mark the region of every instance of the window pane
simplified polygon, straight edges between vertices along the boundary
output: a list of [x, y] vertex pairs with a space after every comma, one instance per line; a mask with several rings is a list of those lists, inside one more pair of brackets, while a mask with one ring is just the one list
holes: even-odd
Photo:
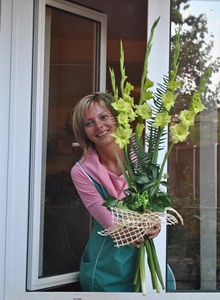
[[168, 226], [168, 261], [175, 275], [177, 284], [177, 290], [204, 290], [211, 291], [220, 289], [220, 260], [219, 215], [218, 208], [220, 204], [220, 188], [219, 184], [220, 160], [220, 149], [219, 145], [220, 137], [219, 99], [220, 93], [219, 69], [220, 61], [219, 55], [220, 47], [220, 1], [177, 1], [173, 0], [171, 13], [172, 33], [178, 25], [182, 25], [181, 39], [182, 43], [179, 76], [183, 83], [176, 110], [183, 109], [188, 102], [196, 84], [198, 85], [202, 71], [211, 63], [213, 74], [203, 97], [203, 102], [206, 107], [205, 111], [200, 114], [196, 120], [195, 125], [191, 130], [191, 134], [185, 143], [176, 144], [172, 152], [169, 162], [170, 190], [175, 208], [180, 212], [184, 220], [184, 226]]
[[78, 196], [70, 177], [70, 170], [75, 161], [79, 159], [82, 153], [80, 148], [76, 142], [73, 134], [71, 120], [71, 110], [81, 97], [98, 89], [97, 83], [98, 65], [98, 52], [97, 43], [99, 39], [99, 23], [58, 9], [46, 7], [45, 60], [44, 111], [44, 156], [44, 169], [42, 173], [42, 195], [40, 253], [39, 278], [78, 271], [80, 259], [89, 235], [90, 225], [90, 218]]

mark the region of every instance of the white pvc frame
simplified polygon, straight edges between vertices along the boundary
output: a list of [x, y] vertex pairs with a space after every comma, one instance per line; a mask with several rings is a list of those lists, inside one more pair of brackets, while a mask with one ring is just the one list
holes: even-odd
[[33, 117], [32, 136], [31, 174], [30, 206], [29, 215], [29, 231], [28, 254], [28, 273], [27, 288], [32, 291], [70, 283], [78, 280], [78, 272], [71, 273], [47, 277], [39, 278], [40, 244], [40, 228], [42, 228], [41, 219], [42, 213], [42, 197], [44, 197], [44, 193], [42, 185], [42, 174], [46, 174], [44, 170], [46, 157], [46, 148], [43, 144], [47, 131], [46, 125], [47, 123], [48, 97], [45, 97], [45, 86], [48, 85], [48, 77], [45, 73], [46, 56], [45, 52], [47, 48], [45, 45], [45, 25], [47, 21], [45, 17], [46, 9], [46, 5], [61, 9], [92, 20], [100, 22], [100, 26], [101, 30], [100, 35], [100, 81], [99, 85], [101, 90], [105, 90], [106, 64], [106, 49], [107, 27], [107, 22], [106, 15], [84, 7], [61, 0], [39, 0], [35, 15], [37, 16], [35, 25], [37, 29], [37, 33], [35, 36], [34, 58], [37, 59], [34, 61], [33, 100]]
[[6, 263], [5, 259], [6, 255], [6, 229], [7, 217], [8, 205], [7, 200], [8, 170], [9, 141], [9, 130], [10, 96], [10, 89], [11, 67], [11, 49], [12, 47], [11, 40], [12, 18], [11, 20], [12, 1], [10, 0], [4, 2], [0, 1], [0, 66], [1, 64], [0, 73], [0, 118], [1, 122], [0, 131], [0, 136], [1, 140], [0, 145], [0, 196], [0, 203], [1, 207], [0, 212], [0, 277], [0, 299], [4, 299], [5, 293], [5, 277]]
[[[111, 300], [131, 300], [143, 299], [142, 294], [126, 293], [86, 293], [64, 292], [26, 292], [26, 285], [28, 218], [29, 184], [30, 156], [31, 101], [32, 72], [33, 28], [33, 0], [1, 0], [1, 8], [0, 12], [1, 28], [0, 58], [1, 66], [0, 72], [1, 80], [0, 102], [1, 106], [0, 112], [1, 122], [0, 134], [1, 136], [0, 159], [1, 166], [0, 171], [1, 216], [0, 221], [1, 228], [0, 243], [0, 298], [4, 300], [81, 300]], [[169, 47], [168, 37], [169, 23], [169, 0], [149, 0], [149, 20], [151, 24], [160, 15], [161, 19], [159, 27], [160, 34], [155, 34], [154, 45], [154, 52], [156, 59], [151, 62], [150, 76], [156, 81], [166, 70], [168, 59], [166, 55]], [[219, 300], [219, 293], [195, 293], [179, 292], [177, 293], [163, 293], [159, 294], [151, 293], [146, 296], [148, 300]]]

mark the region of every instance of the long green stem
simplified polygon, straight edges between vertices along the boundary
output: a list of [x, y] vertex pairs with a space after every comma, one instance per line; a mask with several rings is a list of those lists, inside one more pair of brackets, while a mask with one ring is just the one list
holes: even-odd
[[165, 286], [163, 278], [160, 267], [159, 262], [157, 256], [156, 250], [155, 247], [154, 242], [153, 240], [149, 240], [149, 242], [151, 246], [152, 252], [154, 253], [153, 257], [155, 269], [157, 274], [157, 276], [160, 282], [162, 289], [165, 289]]
[[120, 65], [121, 79], [120, 86], [122, 98], [124, 97], [124, 87], [127, 76], [125, 74], [124, 59], [124, 51], [122, 41], [120, 41]]
[[135, 291], [136, 293], [140, 292], [140, 283], [141, 285], [140, 278], [140, 269], [138, 269], [138, 273], [135, 283]]
[[157, 164], [158, 157], [159, 147], [161, 136], [163, 132], [164, 128], [165, 127], [160, 127], [158, 130], [156, 141], [154, 148], [152, 160], [152, 163]]
[[128, 168], [125, 168], [121, 160], [117, 154], [116, 152], [116, 154], [117, 160], [119, 164], [121, 170], [129, 187], [135, 187], [135, 180], [133, 172], [130, 165], [129, 160], [127, 149], [126, 147], [122, 150], [124, 151], [125, 165]]
[[149, 39], [147, 43], [147, 47], [144, 62], [144, 69], [142, 74], [141, 83], [141, 90], [139, 104], [142, 104], [143, 102], [143, 96], [145, 92], [145, 87], [144, 89], [145, 83], [145, 81], [147, 77], [148, 71], [148, 61], [152, 46], [152, 42], [154, 34], [155, 29], [159, 23], [160, 17], [156, 20], [155, 20], [151, 28], [150, 35]]
[[136, 292], [140, 292], [140, 287], [143, 295], [146, 295], [146, 285], [145, 264], [145, 252], [146, 250], [149, 270], [151, 275], [152, 286], [156, 291], [158, 293], [160, 292], [159, 283], [159, 281], [163, 290], [165, 287], [159, 263], [157, 256], [156, 247], [155, 249], [154, 241], [147, 238], [144, 243], [141, 243], [140, 246], [137, 263], [135, 275], [134, 279], [135, 291]]
[[151, 275], [152, 282], [153, 288], [154, 289], [159, 293], [160, 291], [157, 279], [157, 276], [155, 268], [153, 256], [156, 255], [156, 254], [152, 248], [151, 247], [151, 243], [150, 245], [148, 238], [145, 242], [145, 245], [148, 257], [148, 262], [149, 268]]
[[135, 186], [135, 179], [133, 171], [130, 164], [130, 159], [129, 154], [127, 148], [124, 148], [124, 153], [125, 163], [127, 167], [127, 169], [128, 175], [132, 184], [132, 186]]
[[137, 294], [140, 290], [140, 273], [139, 264], [138, 267], [136, 271], [134, 280], [133, 284], [135, 285], [135, 291]]
[[141, 252], [139, 250], [138, 255], [138, 257], [137, 262], [135, 275], [133, 283], [135, 286], [135, 292], [139, 292], [140, 290], [140, 256]]
[[143, 295], [146, 295], [146, 285], [145, 268], [145, 247], [144, 243], [141, 243], [140, 246], [140, 250], [139, 248], [140, 254], [140, 277], [142, 292]]
[[181, 31], [179, 27], [179, 30], [176, 31], [176, 33], [174, 45], [174, 51], [173, 60], [171, 64], [171, 68], [169, 81], [174, 81], [177, 75], [179, 67], [179, 61], [180, 45], [180, 33]]
[[168, 149], [168, 150], [164, 156], [161, 166], [157, 181], [157, 183], [158, 187], [159, 187], [163, 174], [163, 172], [166, 162], [167, 161], [172, 149], [174, 145], [174, 142], [172, 142]]

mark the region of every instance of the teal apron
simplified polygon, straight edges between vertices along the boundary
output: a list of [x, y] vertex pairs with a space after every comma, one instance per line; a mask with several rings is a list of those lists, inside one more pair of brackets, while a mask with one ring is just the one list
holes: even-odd
[[[98, 233], [104, 229], [96, 220], [93, 220], [93, 225], [91, 234], [81, 260], [80, 267], [80, 283], [83, 291], [92, 292], [134, 292], [134, 288], [133, 281], [136, 269], [138, 250], [136, 247], [132, 245], [119, 247], [115, 247], [111, 237], [107, 236], [103, 236]], [[167, 290], [175, 290], [175, 279], [169, 266], [167, 266]], [[105, 189], [88, 174], [86, 173], [101, 195], [105, 199], [108, 195]]]
[[[93, 220], [93, 224], [92, 231], [80, 263], [80, 282], [83, 291], [100, 292], [134, 292], [134, 288], [133, 281], [136, 268], [137, 256], [138, 252], [137, 248], [132, 245], [117, 248], [113, 242], [111, 237], [107, 236], [103, 236], [98, 233], [104, 229], [96, 220]], [[104, 200], [108, 195], [104, 188], [89, 176], [95, 186], [103, 198]]]

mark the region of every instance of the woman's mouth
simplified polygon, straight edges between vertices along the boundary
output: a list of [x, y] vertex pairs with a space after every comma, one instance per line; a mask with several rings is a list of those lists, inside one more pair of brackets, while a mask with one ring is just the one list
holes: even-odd
[[109, 132], [109, 130], [105, 130], [107, 131], [104, 131], [96, 135], [97, 137], [101, 137]]

